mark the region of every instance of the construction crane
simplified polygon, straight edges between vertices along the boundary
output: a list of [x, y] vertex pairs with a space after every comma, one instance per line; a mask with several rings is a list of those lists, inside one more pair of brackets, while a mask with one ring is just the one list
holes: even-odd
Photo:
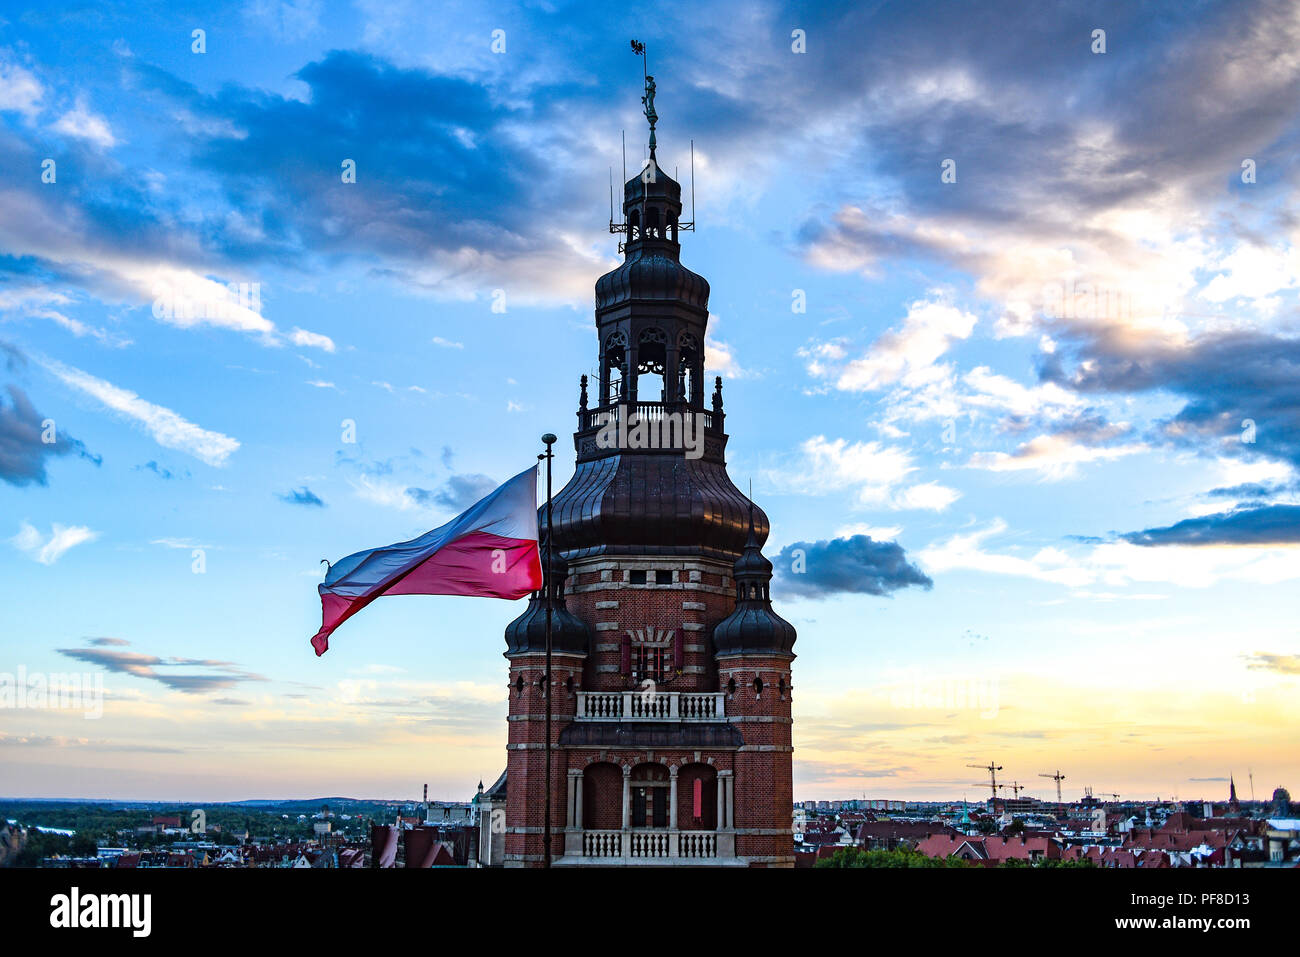
[[992, 763], [986, 766], [970, 764], [966, 766], [990, 772], [990, 783], [992, 798], [996, 800], [998, 786], [996, 779], [996, 772], [1003, 769], [1002, 766], [998, 766]]
[[1014, 799], [1018, 800], [1020, 792], [1028, 788], [1026, 786], [1022, 786], [1018, 784], [1019, 783], [1014, 781], [1009, 785], [1002, 785], [1002, 787], [1006, 788], [1008, 787], [1013, 790]]
[[1104, 797], [1109, 795], [1113, 801], [1117, 801], [1120, 795], [1118, 793], [1110, 792], [1100, 792], [1100, 796]]
[[1062, 803], [1061, 782], [1065, 777], [1058, 769], [1054, 774], [1040, 773], [1039, 776], [1054, 779], [1056, 783], [1058, 804]]

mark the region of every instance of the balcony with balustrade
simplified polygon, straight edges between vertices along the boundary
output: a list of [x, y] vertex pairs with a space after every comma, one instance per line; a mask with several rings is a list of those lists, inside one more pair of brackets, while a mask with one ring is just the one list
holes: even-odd
[[[698, 764], [668, 766], [643, 764], [634, 768], [605, 765], [603, 775], [592, 769], [570, 769], [563, 856], [555, 859], [555, 866], [733, 866], [747, 863], [735, 855], [734, 802], [734, 773]], [[607, 807], [612, 788], [619, 788], [621, 779], [621, 828], [617, 816], [611, 819], [583, 806], [588, 801]], [[685, 814], [678, 815], [678, 778], [684, 779]]]
[[582, 722], [725, 722], [725, 693], [615, 691], [611, 692], [578, 692], [575, 721]]

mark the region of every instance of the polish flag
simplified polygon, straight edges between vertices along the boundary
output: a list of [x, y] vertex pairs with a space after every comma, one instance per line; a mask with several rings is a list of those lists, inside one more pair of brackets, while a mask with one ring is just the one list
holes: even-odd
[[380, 596], [417, 594], [474, 596], [518, 599], [543, 586], [538, 546], [538, 527], [536, 493], [537, 466], [515, 476], [450, 522], [413, 540], [352, 554], [331, 565], [318, 589], [322, 600], [322, 627], [311, 641], [318, 657], [327, 650], [329, 635], [344, 621]]

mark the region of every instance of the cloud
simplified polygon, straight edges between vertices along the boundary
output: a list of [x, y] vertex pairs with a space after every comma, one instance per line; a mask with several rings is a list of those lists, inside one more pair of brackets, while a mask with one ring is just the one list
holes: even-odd
[[[244, 682], [269, 680], [262, 676], [244, 671], [231, 662], [209, 659], [197, 659], [174, 657], [165, 658], [140, 652], [112, 650], [100, 647], [55, 649], [58, 653], [72, 659], [100, 666], [111, 672], [120, 673], [158, 682], [173, 690], [188, 694], [199, 694], [230, 689]], [[165, 670], [173, 667], [195, 667], [207, 669], [209, 673], [175, 674]], [[130, 643], [119, 639], [112, 641], [113, 645], [126, 645]], [[97, 646], [103, 642], [93, 641]]]
[[282, 43], [293, 43], [302, 41], [320, 32], [322, 28], [320, 21], [322, 6], [320, 0], [250, 0], [244, 7], [244, 15], [259, 31], [269, 30], [276, 40]]
[[293, 505], [326, 508], [326, 503], [307, 487], [303, 486], [277, 496], [280, 500]]
[[214, 467], [224, 466], [230, 456], [241, 444], [235, 439], [217, 432], [206, 430], [188, 421], [173, 411], [149, 402], [134, 393], [54, 360], [42, 359], [41, 364], [64, 383], [92, 397], [109, 409], [142, 426], [159, 445], [185, 452]]
[[459, 513], [465, 510], [495, 489], [498, 483], [488, 475], [474, 473], [453, 475], [437, 491], [413, 487], [406, 489], [406, 494], [414, 501], [423, 506], [439, 505]]
[[985, 546], [986, 541], [1007, 531], [1007, 524], [999, 518], [981, 529], [960, 533], [927, 546], [916, 555], [921, 565], [931, 574], [959, 570], [1029, 578], [1077, 589], [1098, 583], [1113, 587], [1152, 582], [1188, 588], [1206, 588], [1225, 580], [1265, 584], [1275, 584], [1300, 578], [1300, 550], [1287, 546], [1258, 546], [1250, 548], [1204, 544], [1168, 544], [1158, 549], [1121, 540], [1112, 541], [1088, 540], [1086, 550], [1067, 551], [1053, 546], [1043, 546], [1027, 557], [1008, 551], [997, 552]]
[[[366, 53], [334, 50], [293, 74], [307, 92], [292, 98], [232, 84], [210, 95], [161, 70], [135, 63], [129, 81], [141, 93], [191, 117], [190, 166], [215, 181], [237, 212], [259, 228], [240, 249], [233, 239], [211, 238], [230, 252], [305, 268], [344, 259], [376, 275], [435, 296], [470, 300], [494, 288], [506, 288], [512, 301], [578, 301], [589, 297], [592, 272], [608, 260], [594, 248], [600, 234], [586, 208], [584, 176], [572, 171], [589, 167], [588, 145], [536, 133], [554, 123], [576, 126], [563, 103], [547, 96], [497, 96], [490, 80], [400, 66]], [[333, 188], [301, 171], [318, 168], [320, 156], [336, 157]], [[356, 162], [356, 183], [343, 184], [338, 167], [345, 158]]]
[[1044, 360], [1041, 373], [1045, 380], [1059, 382], [1078, 392], [1096, 394], [1166, 393], [1184, 400], [1181, 409], [1157, 423], [1157, 436], [1168, 445], [1250, 461], [1264, 458], [1300, 466], [1300, 339], [1261, 329], [1216, 330], [1196, 336], [1125, 333], [1121, 330], [1089, 330], [1062, 335], [1063, 349]]
[[1056, 548], [1042, 548], [1030, 558], [990, 552], [983, 548], [984, 541], [1007, 530], [1006, 522], [998, 520], [983, 529], [955, 535], [945, 541], [928, 546], [919, 553], [920, 562], [933, 573], [962, 569], [975, 570], [988, 573], [1022, 576], [1074, 587], [1086, 585], [1094, 581], [1095, 573], [1078, 565], [1071, 556]]
[[[143, 465], [135, 466], [135, 470], [143, 470], [152, 472], [161, 479], [168, 481], [178, 477], [176, 473], [169, 469], [162, 466], [155, 460], [150, 460]], [[189, 472], [185, 472], [187, 477]]]
[[445, 339], [441, 337], [436, 336], [431, 339], [432, 343], [444, 348], [461, 349], [465, 348], [462, 343]]
[[1300, 655], [1273, 654], [1257, 652], [1251, 655], [1243, 656], [1247, 662], [1247, 668], [1251, 670], [1268, 671], [1286, 675], [1300, 675]]
[[73, 137], [86, 140], [101, 148], [106, 149], [113, 147], [118, 141], [114, 136], [108, 123], [103, 117], [89, 111], [83, 102], [79, 101], [75, 108], [65, 113], [54, 125], [54, 130]]
[[20, 526], [20, 530], [10, 541], [16, 548], [28, 554], [41, 564], [52, 565], [69, 550], [78, 545], [98, 539], [99, 533], [84, 526], [66, 526], [59, 523], [53, 523], [50, 536], [45, 538], [32, 524], [24, 521]]
[[[899, 384], [912, 388], [921, 387], [947, 375], [950, 368], [938, 364], [938, 360], [947, 352], [954, 341], [968, 339], [977, 321], [974, 315], [942, 302], [929, 300], [915, 300], [910, 306], [902, 327], [880, 336], [861, 357], [848, 360], [835, 370], [835, 388], [847, 391], [875, 391]], [[825, 365], [816, 365], [820, 369], [825, 370]]]
[[1144, 451], [1148, 448], [1141, 442], [1118, 445], [1103, 444], [1131, 431], [1124, 425], [1107, 425], [1094, 420], [1086, 422], [1077, 421], [1036, 437], [1020, 445], [1012, 452], [978, 452], [973, 454], [968, 463], [969, 467], [995, 472], [1034, 471], [1043, 480], [1056, 481], [1077, 476], [1081, 465], [1102, 461], [1111, 461]]
[[0, 56], [0, 111], [8, 111], [20, 113], [29, 120], [34, 119], [40, 111], [40, 104], [44, 96], [43, 86], [31, 72]]
[[289, 335], [290, 340], [294, 345], [307, 347], [318, 348], [330, 353], [335, 352], [335, 344], [329, 336], [312, 332], [295, 327]]
[[960, 496], [957, 491], [933, 482], [906, 485], [909, 476], [917, 470], [911, 455], [902, 449], [883, 445], [877, 441], [853, 442], [840, 438], [831, 440], [819, 435], [804, 441], [800, 447], [801, 459], [787, 470], [769, 470], [768, 478], [781, 489], [804, 494], [819, 494], [850, 489], [856, 490], [857, 503], [864, 507], [884, 507], [897, 510], [912, 509], [943, 510]]
[[44, 486], [48, 485], [47, 458], [73, 454], [99, 465], [101, 458], [88, 452], [83, 443], [57, 428], [56, 423], [37, 412], [25, 393], [17, 385], [9, 385], [7, 389], [10, 400], [8, 406], [0, 398], [0, 478], [14, 486], [37, 485]]
[[883, 596], [908, 586], [917, 586], [929, 590], [933, 584], [931, 579], [907, 560], [903, 549], [895, 542], [875, 541], [864, 534], [851, 537], [813, 542], [796, 542], [782, 548], [773, 563], [782, 588], [793, 594], [811, 598], [820, 598], [840, 594], [863, 594]]
[[1300, 505], [1275, 504], [1251, 508], [1245, 508], [1186, 519], [1170, 526], [1151, 528], [1122, 535], [1122, 539], [1135, 545], [1146, 546], [1188, 545], [1193, 546], [1224, 545], [1294, 545], [1300, 543]]

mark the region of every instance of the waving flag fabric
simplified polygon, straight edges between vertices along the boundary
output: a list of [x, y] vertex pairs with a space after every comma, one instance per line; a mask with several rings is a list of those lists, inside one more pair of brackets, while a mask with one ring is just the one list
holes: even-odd
[[352, 554], [331, 565], [319, 590], [322, 602], [322, 627], [311, 641], [318, 657], [328, 649], [328, 638], [337, 626], [380, 596], [411, 594], [458, 595], [517, 599], [541, 587], [536, 491], [536, 465], [514, 477], [448, 523], [413, 540]]

